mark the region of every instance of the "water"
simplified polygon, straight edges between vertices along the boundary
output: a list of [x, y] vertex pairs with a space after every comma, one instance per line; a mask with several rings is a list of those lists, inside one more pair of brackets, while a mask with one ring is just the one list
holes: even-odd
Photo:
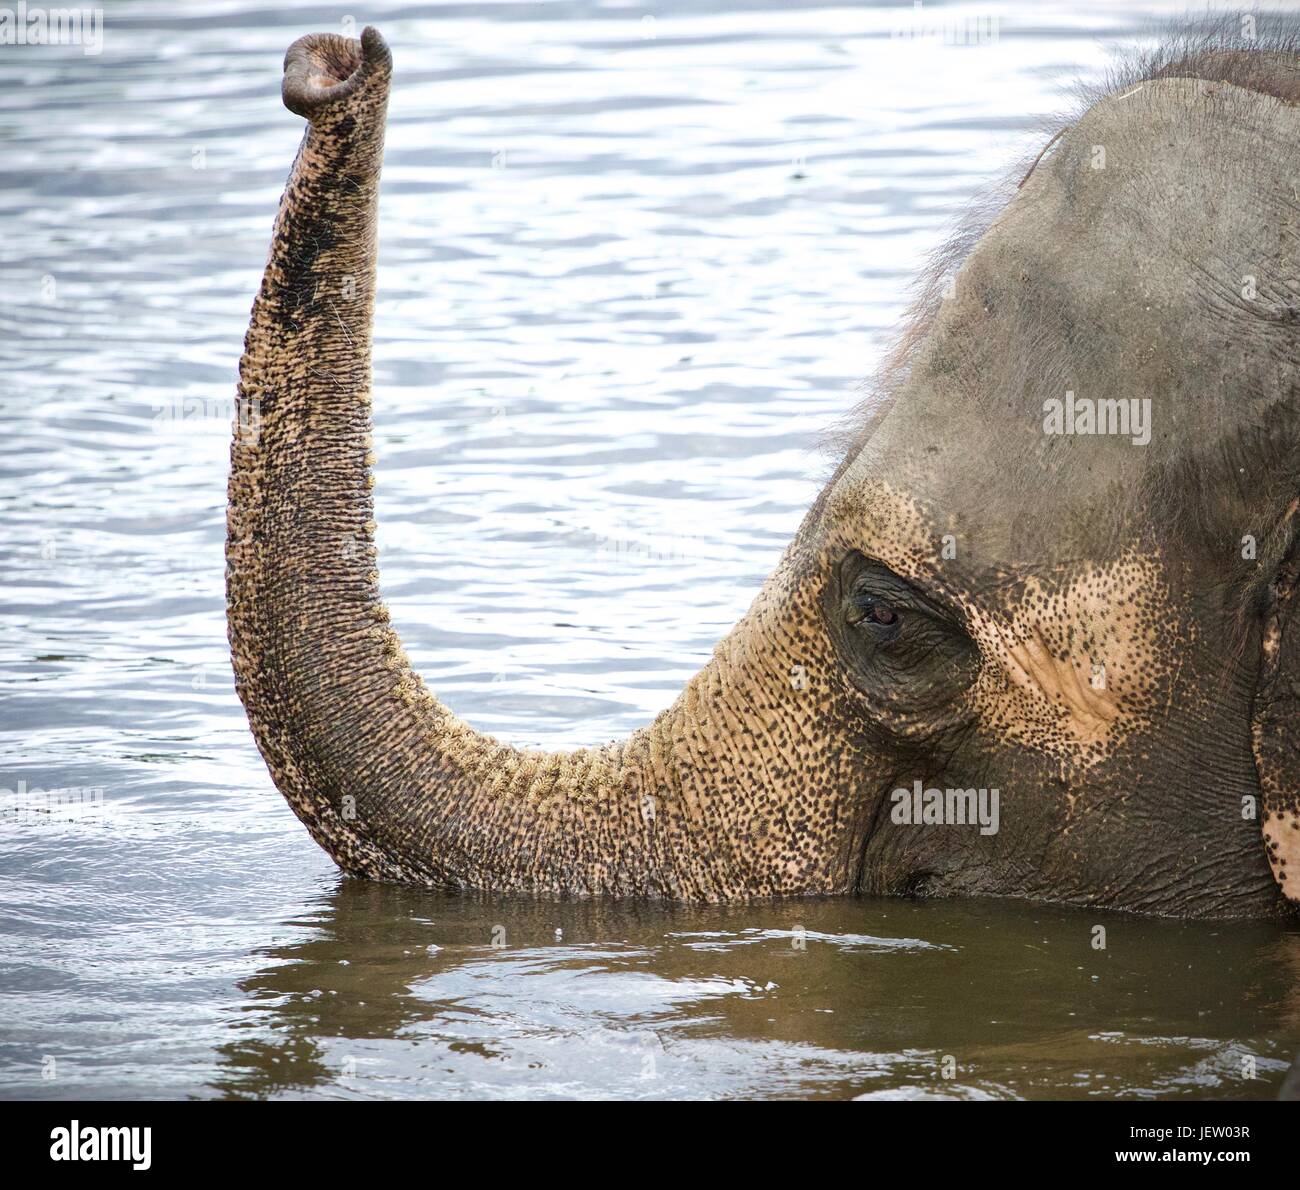
[[[1019, 905], [840, 901], [706, 909], [457, 898], [343, 881], [272, 789], [232, 689], [223, 624], [224, 491], [234, 371], [277, 200], [302, 127], [278, 103], [280, 57], [299, 33], [341, 27], [347, 7], [109, 2], [101, 56], [73, 47], [0, 47], [3, 419], [0, 644], [0, 1094], [8, 1096], [1271, 1096], [1300, 1033], [1300, 936], [1271, 927], [1183, 924]], [[386, 594], [412, 657], [441, 696], [475, 724], [520, 743], [563, 747], [624, 734], [662, 708], [750, 600], [827, 473], [817, 434], [852, 403], [903, 304], [908, 278], [977, 182], [1028, 145], [1034, 117], [1061, 105], [1061, 85], [1104, 62], [1103, 42], [1141, 33], [1149, 8], [1093, 3], [1067, 16], [1027, 3], [975, 8], [927, 4], [919, 31], [997, 14], [997, 42], [960, 48], [912, 31], [912, 7], [575, 3], [365, 6], [394, 48], [397, 67], [384, 186], [376, 355], [379, 536]], [[26, 811], [32, 789], [92, 791], [52, 816]], [[206, 416], [176, 424], [166, 413], [188, 399]]]

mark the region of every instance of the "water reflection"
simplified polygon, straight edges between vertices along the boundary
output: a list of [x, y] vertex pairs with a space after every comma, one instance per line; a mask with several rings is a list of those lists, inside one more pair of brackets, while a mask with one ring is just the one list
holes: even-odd
[[[966, 904], [831, 901], [702, 909], [448, 897], [344, 880], [309, 918], [310, 938], [264, 951], [262, 969], [239, 985], [245, 999], [211, 1090], [233, 1096], [315, 1093], [361, 1097], [424, 1095], [711, 1097], [754, 1094], [844, 1097], [1198, 1096], [1269, 1097], [1276, 1092], [1300, 1027], [1297, 1004], [1300, 938], [1265, 927], [1171, 923], [989, 902]], [[1106, 950], [1092, 947], [1096, 924], [1107, 927]]]

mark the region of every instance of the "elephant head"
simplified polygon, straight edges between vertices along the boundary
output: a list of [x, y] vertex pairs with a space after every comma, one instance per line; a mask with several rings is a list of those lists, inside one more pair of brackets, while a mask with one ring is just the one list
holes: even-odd
[[449, 887], [716, 900], [771, 895], [847, 893], [1017, 896], [1193, 916], [1274, 916], [1300, 893], [1299, 628], [1288, 629], [1300, 492], [1294, 382], [1300, 349], [1300, 205], [1289, 164], [1300, 159], [1295, 57], [1235, 52], [1176, 55], [1094, 99], [960, 254], [940, 263], [837, 468], [754, 603], [671, 707], [625, 741], [566, 753], [519, 750], [472, 729], [432, 695], [409, 665], [380, 597], [373, 540], [370, 357], [376, 255], [375, 220], [391, 59], [381, 35], [368, 28], [359, 41], [319, 34], [298, 40], [285, 57], [284, 104], [309, 122], [283, 198], [242, 358], [227, 521], [229, 628], [238, 690], [274, 780], [313, 836], [348, 874]]

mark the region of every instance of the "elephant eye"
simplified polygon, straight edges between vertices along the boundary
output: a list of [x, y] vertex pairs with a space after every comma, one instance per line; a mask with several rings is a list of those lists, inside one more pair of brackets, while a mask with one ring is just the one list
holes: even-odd
[[887, 734], [897, 730], [910, 741], [923, 737], [931, 715], [939, 716], [932, 723], [936, 731], [950, 721], [948, 714], [974, 714], [969, 707], [957, 707], [955, 700], [971, 685], [980, 669], [980, 652], [954, 609], [889, 569], [885, 564], [858, 551], [848, 551], [823, 590], [823, 612], [835, 649], [845, 668], [848, 680], [861, 697], [869, 729]]
[[858, 594], [857, 599], [860, 616], [857, 620], [858, 626], [870, 632], [875, 639], [882, 643], [887, 643], [895, 639], [901, 630], [902, 614], [897, 608], [885, 601], [866, 594]]
[[898, 614], [894, 609], [883, 603], [875, 603], [868, 609], [867, 618], [880, 625], [891, 625], [897, 622]]

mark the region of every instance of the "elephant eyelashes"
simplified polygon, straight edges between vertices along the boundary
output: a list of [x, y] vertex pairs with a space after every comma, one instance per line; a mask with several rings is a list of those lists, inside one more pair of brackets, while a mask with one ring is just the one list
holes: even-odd
[[902, 628], [902, 613], [890, 604], [869, 595], [855, 597], [855, 606], [861, 613], [856, 622], [850, 614], [850, 622], [855, 622], [859, 627], [872, 633], [876, 640], [882, 643], [888, 643], [898, 638]]

